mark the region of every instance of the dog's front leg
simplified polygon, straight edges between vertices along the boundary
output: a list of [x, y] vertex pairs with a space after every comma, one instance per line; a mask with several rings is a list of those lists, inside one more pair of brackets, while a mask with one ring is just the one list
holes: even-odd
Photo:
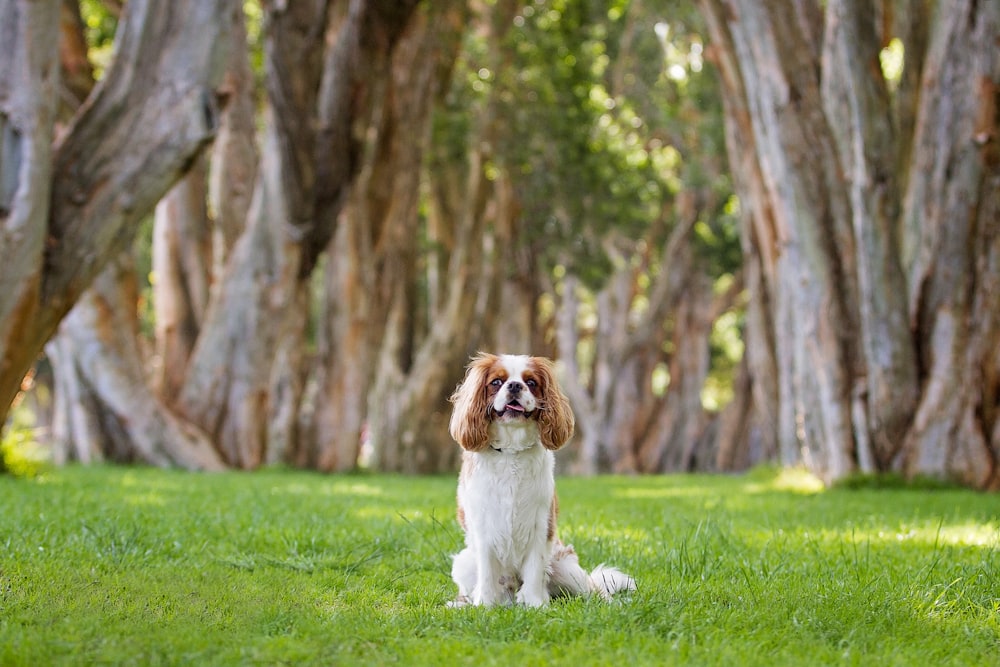
[[471, 598], [474, 605], [492, 606], [500, 602], [506, 591], [500, 584], [501, 576], [499, 562], [485, 549], [478, 549], [476, 556], [477, 569], [476, 576], [476, 585]]
[[521, 569], [523, 583], [516, 597], [518, 603], [530, 607], [540, 607], [548, 604], [550, 598], [547, 588], [547, 575], [546, 566], [548, 547], [544, 542], [542, 545], [531, 549], [524, 560]]

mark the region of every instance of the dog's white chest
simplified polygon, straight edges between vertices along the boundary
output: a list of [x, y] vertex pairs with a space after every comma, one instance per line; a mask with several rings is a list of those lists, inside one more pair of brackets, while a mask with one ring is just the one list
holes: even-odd
[[515, 569], [519, 567], [530, 547], [546, 539], [554, 487], [554, 458], [551, 452], [539, 446], [513, 453], [490, 450], [473, 456], [477, 458], [459, 488], [459, 495], [466, 517], [468, 535], [479, 547], [485, 547], [506, 568]]

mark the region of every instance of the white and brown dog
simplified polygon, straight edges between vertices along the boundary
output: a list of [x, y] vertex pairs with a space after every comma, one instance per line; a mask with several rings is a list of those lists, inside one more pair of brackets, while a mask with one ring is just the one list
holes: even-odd
[[551, 362], [543, 357], [480, 354], [469, 364], [465, 378], [452, 397], [454, 409], [450, 422], [451, 435], [464, 450], [458, 489], [458, 520], [465, 532], [466, 548], [453, 557], [452, 577], [460, 589], [451, 606], [508, 604], [512, 602], [534, 607], [546, 605], [552, 596], [564, 594], [585, 595], [596, 593], [606, 598], [621, 590], [635, 590], [634, 579], [614, 568], [600, 566], [589, 574], [582, 569], [572, 546], [560, 543], [556, 532], [557, 504], [554, 476], [554, 453], [573, 436], [574, 418], [569, 403], [557, 384]]

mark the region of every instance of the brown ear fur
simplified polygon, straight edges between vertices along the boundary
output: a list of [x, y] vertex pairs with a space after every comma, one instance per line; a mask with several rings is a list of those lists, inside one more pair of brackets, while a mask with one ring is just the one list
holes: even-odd
[[487, 399], [486, 384], [486, 377], [490, 369], [499, 359], [494, 355], [481, 353], [472, 359], [467, 369], [466, 376], [451, 397], [454, 407], [449, 426], [451, 436], [464, 450], [479, 451], [487, 447], [489, 436], [489, 414], [490, 406]]
[[532, 357], [532, 365], [542, 386], [542, 403], [539, 411], [538, 424], [542, 445], [548, 450], [557, 450], [566, 444], [573, 435], [575, 424], [574, 416], [568, 400], [561, 390], [555, 377], [553, 365], [548, 359], [540, 357]]

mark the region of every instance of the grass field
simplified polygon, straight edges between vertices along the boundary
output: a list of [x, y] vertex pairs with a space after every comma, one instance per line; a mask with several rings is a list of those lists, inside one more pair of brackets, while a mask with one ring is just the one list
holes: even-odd
[[696, 664], [718, 665], [827, 664], [891, 665], [1000, 664], [1000, 497], [969, 492], [864, 489], [821, 491], [803, 474], [760, 470], [745, 477], [682, 476], [637, 478], [559, 479], [562, 537], [575, 545], [586, 567], [606, 561], [636, 576], [639, 591], [610, 605], [594, 599], [558, 600], [547, 608], [445, 609], [453, 594], [449, 557], [462, 542], [453, 518], [454, 479], [450, 477], [333, 476], [287, 471], [202, 475], [138, 468], [95, 467], [53, 470], [34, 480], [0, 476], [0, 664], [204, 664], [599, 665]]

